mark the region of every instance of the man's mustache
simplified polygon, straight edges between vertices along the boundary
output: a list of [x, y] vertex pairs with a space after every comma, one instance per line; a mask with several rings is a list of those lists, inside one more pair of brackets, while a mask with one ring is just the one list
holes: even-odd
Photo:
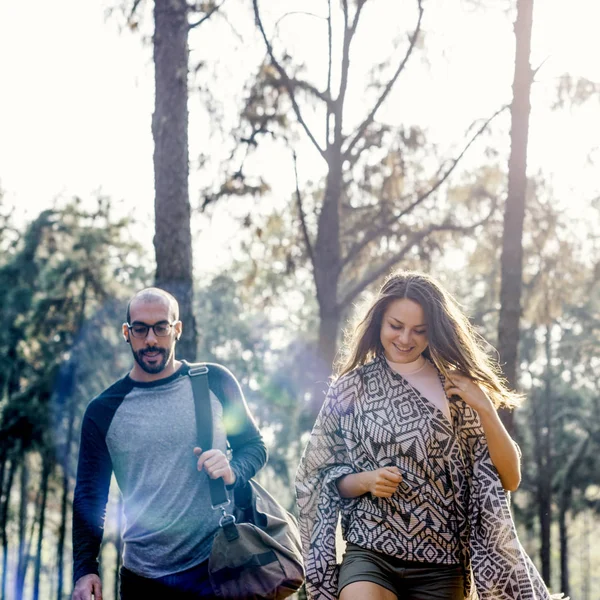
[[167, 351], [163, 348], [157, 348], [148, 348], [137, 351], [139, 355], [144, 355], [148, 353], [157, 353], [157, 352], [163, 355], [165, 355]]

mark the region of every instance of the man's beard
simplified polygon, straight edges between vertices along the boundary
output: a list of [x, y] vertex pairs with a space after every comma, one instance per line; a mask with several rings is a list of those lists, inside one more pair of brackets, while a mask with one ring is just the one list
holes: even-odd
[[[172, 349], [158, 348], [145, 348], [138, 351], [132, 351], [135, 360], [142, 370], [149, 374], [157, 374], [163, 371], [172, 352]], [[143, 361], [143, 356], [147, 353], [158, 353], [162, 356], [162, 360], [154, 365], [149, 365]]]

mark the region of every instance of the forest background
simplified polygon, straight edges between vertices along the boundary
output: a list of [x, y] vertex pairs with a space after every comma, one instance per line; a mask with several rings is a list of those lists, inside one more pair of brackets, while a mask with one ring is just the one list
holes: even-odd
[[[65, 599], [71, 592], [70, 518], [81, 418], [89, 399], [126, 372], [132, 359], [119, 334], [129, 296], [153, 282], [173, 290], [181, 301], [185, 332], [178, 356], [222, 362], [238, 376], [267, 441], [271, 460], [258, 478], [293, 510], [292, 477], [319, 405], [346, 326], [393, 268], [418, 268], [434, 274], [454, 293], [483, 335], [497, 348], [509, 380], [527, 396], [522, 409], [503, 417], [523, 449], [523, 482], [512, 501], [522, 540], [549, 585], [576, 600], [600, 599], [600, 441], [599, 276], [600, 186], [598, 179], [600, 117], [599, 8], [587, 0], [565, 3], [524, 0], [228, 0], [186, 3], [182, 0], [147, 0], [43, 3], [0, 4], [0, 182], [0, 455], [1, 599]], [[120, 505], [118, 490], [112, 489], [102, 553], [105, 599], [118, 597]]]

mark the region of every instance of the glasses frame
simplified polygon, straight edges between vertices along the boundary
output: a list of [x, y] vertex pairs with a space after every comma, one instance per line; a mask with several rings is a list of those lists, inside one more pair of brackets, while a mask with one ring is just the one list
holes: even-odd
[[[134, 322], [133, 324], [125, 323], [125, 327], [126, 326], [131, 336], [135, 339], [146, 339], [151, 329], [157, 338], [164, 338], [169, 336], [173, 327], [181, 321], [175, 320], [171, 322], [164, 320], [155, 323], [151, 325], [143, 322]], [[134, 326], [142, 326], [146, 327], [146, 331], [145, 335], [141, 337], [134, 334], [133, 329]], [[157, 326], [166, 324], [170, 327], [167, 333], [163, 335], [158, 333], [155, 328]]]

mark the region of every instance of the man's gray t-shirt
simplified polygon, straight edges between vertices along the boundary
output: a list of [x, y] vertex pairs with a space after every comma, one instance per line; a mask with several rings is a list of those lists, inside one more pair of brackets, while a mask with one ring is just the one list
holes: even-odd
[[[74, 580], [85, 574], [97, 571], [96, 559], [99, 551], [110, 473], [114, 473], [122, 494], [125, 519], [123, 531], [124, 550], [123, 563], [126, 568], [143, 577], [156, 578], [185, 570], [205, 561], [210, 553], [213, 538], [218, 528], [220, 513], [211, 507], [207, 473], [197, 471], [197, 457], [192, 453], [196, 443], [196, 421], [191, 381], [187, 374], [188, 366], [184, 364], [174, 376], [148, 383], [139, 383], [125, 377], [90, 403], [84, 418], [74, 508]], [[236, 487], [249, 479], [265, 462], [266, 454], [261, 437], [250, 415], [238, 385], [229, 371], [217, 365], [208, 365], [213, 415], [213, 447], [227, 453], [229, 442], [233, 451], [232, 468], [236, 474]]]

